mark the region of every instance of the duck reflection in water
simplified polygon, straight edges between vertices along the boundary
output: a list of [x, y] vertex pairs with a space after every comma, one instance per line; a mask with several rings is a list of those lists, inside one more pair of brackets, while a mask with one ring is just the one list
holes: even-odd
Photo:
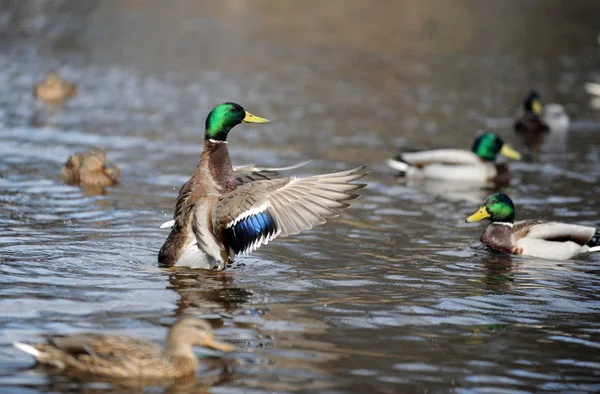
[[169, 284], [168, 289], [176, 291], [180, 297], [177, 303], [177, 315], [193, 313], [218, 313], [223, 312], [232, 313], [240, 309], [242, 305], [247, 304], [253, 293], [245, 289], [233, 285], [233, 276], [227, 273], [217, 272], [198, 272], [198, 270], [183, 268], [175, 268], [169, 274]]

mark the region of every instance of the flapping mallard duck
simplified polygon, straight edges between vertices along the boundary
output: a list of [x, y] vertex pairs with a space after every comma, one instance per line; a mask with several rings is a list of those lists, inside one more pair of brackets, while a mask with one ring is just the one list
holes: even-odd
[[471, 182], [484, 183], [489, 181], [499, 184], [506, 183], [510, 178], [510, 174], [506, 165], [494, 162], [498, 154], [517, 160], [521, 157], [519, 153], [503, 142], [501, 138], [493, 133], [487, 132], [475, 138], [471, 151], [455, 149], [444, 149], [426, 150], [400, 153], [393, 159], [388, 159], [387, 163], [390, 167], [399, 171], [401, 176], [412, 178], [422, 178], [449, 181]]
[[62, 80], [56, 72], [50, 71], [43, 82], [35, 84], [33, 92], [34, 96], [38, 99], [52, 103], [59, 103], [77, 95], [77, 89], [74, 84]]
[[563, 260], [569, 259], [579, 254], [583, 253], [600, 251], [600, 230], [592, 227], [556, 222], [548, 222], [540, 220], [527, 220], [514, 222], [515, 214], [515, 208], [513, 202], [506, 194], [498, 193], [489, 196], [477, 212], [465, 220], [469, 222], [477, 222], [487, 218], [492, 222], [487, 226], [480, 239], [482, 243], [494, 250], [499, 252], [543, 258]]
[[70, 336], [50, 336], [44, 343], [36, 344], [14, 343], [15, 347], [35, 357], [39, 363], [49, 365], [73, 374], [87, 374], [118, 378], [176, 378], [194, 374], [198, 364], [198, 360], [192, 349], [193, 346], [205, 346], [224, 351], [231, 351], [235, 348], [229, 344], [216, 340], [210, 324], [203, 320], [192, 318], [183, 318], [171, 327], [166, 339], [166, 346], [164, 350], [153, 342], [124, 336], [111, 336], [95, 334], [78, 334]]
[[517, 120], [514, 125], [515, 132], [522, 137], [527, 146], [535, 146], [539, 144], [541, 140], [548, 132], [557, 133], [564, 133], [569, 130], [570, 120], [563, 106], [555, 103], [544, 105], [538, 92], [533, 89], [525, 99], [523, 104], [524, 114]]
[[359, 197], [354, 191], [361, 189], [367, 185], [350, 183], [367, 175], [363, 166], [347, 171], [303, 178], [290, 177], [281, 179], [253, 180], [236, 179], [230, 160], [226, 141], [229, 130], [241, 123], [267, 123], [268, 120], [252, 115], [236, 103], [225, 103], [215, 107], [206, 118], [204, 146], [199, 163], [191, 179], [182, 186], [178, 196], [173, 220], [160, 227], [172, 227], [171, 233], [159, 252], [158, 259], [162, 265], [222, 270], [238, 254], [251, 252], [276, 238], [295, 234], [326, 222], [326, 218], [337, 217], [336, 211], [351, 206], [348, 202]]
[[68, 185], [95, 186], [103, 187], [117, 185], [120, 173], [119, 167], [107, 161], [106, 152], [99, 148], [90, 148], [87, 153], [77, 153], [70, 156], [62, 167], [61, 172], [61, 176]]

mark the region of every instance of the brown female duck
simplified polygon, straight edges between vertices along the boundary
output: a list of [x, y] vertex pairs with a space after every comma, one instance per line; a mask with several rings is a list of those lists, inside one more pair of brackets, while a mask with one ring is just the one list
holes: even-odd
[[177, 378], [194, 374], [198, 364], [198, 360], [193, 351], [192, 346], [205, 346], [224, 351], [234, 351], [233, 346], [216, 340], [210, 324], [203, 320], [192, 318], [183, 318], [171, 327], [166, 339], [166, 349], [164, 350], [153, 342], [122, 336], [108, 336], [96, 334], [78, 334], [70, 336], [50, 336], [45, 343], [36, 344], [14, 343], [15, 347], [35, 357], [39, 363], [49, 365], [73, 374], [87, 374], [118, 378]]
[[104, 187], [117, 185], [120, 173], [119, 167], [107, 161], [106, 152], [99, 148], [90, 148], [87, 153], [78, 153], [71, 155], [61, 169], [61, 175], [64, 181], [69, 185], [94, 186]]
[[207, 269], [223, 269], [232, 262], [237, 254], [251, 252], [276, 238], [295, 234], [326, 222], [326, 218], [338, 216], [336, 210], [350, 207], [348, 202], [360, 196], [351, 192], [361, 189], [367, 185], [350, 183], [365, 176], [365, 166], [342, 172], [302, 178], [294, 177], [243, 182], [237, 179], [230, 161], [226, 138], [230, 130], [239, 123], [267, 123], [268, 120], [254, 116], [235, 103], [224, 103], [214, 108], [207, 117], [203, 152], [195, 172], [190, 180], [183, 185], [176, 202], [174, 220], [166, 223], [161, 227], [172, 227], [171, 233], [160, 250], [158, 262], [169, 267], [173, 265]]
[[50, 71], [43, 82], [41, 82], [34, 85], [33, 94], [35, 98], [51, 103], [59, 103], [77, 95], [78, 94], [76, 86], [72, 83], [67, 82], [62, 80], [56, 72]]

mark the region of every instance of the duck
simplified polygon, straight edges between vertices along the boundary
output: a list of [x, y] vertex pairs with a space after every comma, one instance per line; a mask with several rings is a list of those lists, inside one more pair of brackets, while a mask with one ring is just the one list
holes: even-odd
[[59, 103], [75, 96], [78, 94], [77, 87], [72, 83], [62, 80], [60, 76], [54, 71], [50, 71], [47, 75], [44, 81], [34, 84], [33, 94], [35, 98], [50, 103]]
[[236, 349], [230, 344], [216, 340], [213, 330], [207, 321], [191, 317], [183, 317], [170, 328], [166, 338], [166, 346], [164, 350], [154, 342], [126, 336], [115, 336], [85, 333], [66, 336], [49, 336], [44, 343], [33, 344], [14, 342], [13, 346], [20, 350], [33, 356], [38, 363], [48, 365], [70, 374], [80, 374], [119, 378], [160, 379], [185, 377], [194, 374], [198, 365], [198, 360], [192, 349], [193, 346], [205, 346], [225, 352], [230, 352]]
[[222, 270], [234, 262], [236, 255], [250, 253], [278, 237], [284, 237], [297, 234], [338, 215], [337, 211], [351, 206], [349, 202], [360, 197], [355, 191], [364, 188], [366, 183], [351, 183], [366, 176], [365, 165], [347, 171], [306, 177], [291, 177], [245, 181], [241, 185], [236, 179], [229, 155], [227, 137], [232, 128], [242, 123], [265, 124], [270, 120], [253, 115], [237, 103], [227, 102], [214, 107], [207, 116], [205, 124], [204, 146], [197, 167], [191, 178], [181, 187], [176, 201], [173, 219], [160, 227], [170, 227], [171, 231], [158, 254], [158, 263], [165, 267], [180, 266], [203, 269]]
[[590, 106], [596, 110], [600, 109], [600, 82], [587, 82], [585, 85], [585, 89], [592, 97], [590, 101]]
[[510, 176], [507, 165], [496, 163], [496, 159], [499, 154], [514, 160], [520, 160], [521, 155], [506, 143], [496, 134], [492, 132], [485, 132], [475, 138], [471, 151], [455, 149], [445, 149], [423, 150], [399, 153], [394, 159], [387, 159], [387, 165], [394, 169], [399, 171], [399, 176], [409, 178], [419, 178], [444, 181], [452, 181], [470, 183], [484, 183], [491, 182], [495, 184], [503, 184], [508, 183]]
[[87, 153], [76, 153], [70, 156], [61, 168], [61, 175], [66, 184], [78, 186], [93, 186], [104, 187], [117, 185], [119, 181], [120, 171], [117, 166], [107, 161], [107, 156], [105, 151], [100, 148], [94, 147], [89, 149]]
[[510, 254], [557, 260], [568, 260], [580, 254], [600, 251], [600, 230], [593, 227], [567, 223], [538, 220], [526, 220], [515, 222], [515, 206], [510, 197], [503, 193], [495, 193], [487, 197], [482, 206], [473, 214], [466, 219], [467, 223], [478, 222], [485, 219], [489, 219], [491, 223], [485, 229], [480, 239], [483, 244], [495, 251]]
[[560, 104], [553, 103], [544, 105], [539, 94], [536, 90], [531, 90], [524, 100], [523, 104], [524, 114], [515, 121], [514, 128], [515, 132], [521, 136], [527, 146], [538, 146], [542, 139], [548, 133], [563, 134], [568, 131], [570, 124], [570, 119], [564, 107]]

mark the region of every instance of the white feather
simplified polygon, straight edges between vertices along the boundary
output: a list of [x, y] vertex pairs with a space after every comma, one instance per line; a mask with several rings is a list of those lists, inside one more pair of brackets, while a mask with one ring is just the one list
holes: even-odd
[[593, 95], [600, 96], [600, 83], [589, 82], [585, 84], [585, 90], [589, 93]]
[[269, 208], [270, 204], [266, 202], [261, 205], [257, 207], [254, 207], [242, 213], [226, 226], [226, 228], [230, 228], [235, 225], [240, 221], [248, 217], [265, 211]]
[[32, 346], [24, 343], [17, 342], [13, 342], [13, 346], [18, 349], [35, 357], [36, 359], [41, 357], [43, 354], [38, 350]]
[[172, 228], [174, 225], [175, 224], [175, 220], [170, 220], [168, 221], [163, 223], [160, 227], [161, 229], [168, 228]]
[[589, 251], [590, 253], [595, 252], [599, 252], [600, 250], [600, 245], [598, 246], [596, 246], [589, 248]]
[[409, 169], [410, 165], [404, 162], [399, 161], [391, 159], [386, 159], [386, 164], [390, 167], [394, 169], [402, 172], [406, 172]]

